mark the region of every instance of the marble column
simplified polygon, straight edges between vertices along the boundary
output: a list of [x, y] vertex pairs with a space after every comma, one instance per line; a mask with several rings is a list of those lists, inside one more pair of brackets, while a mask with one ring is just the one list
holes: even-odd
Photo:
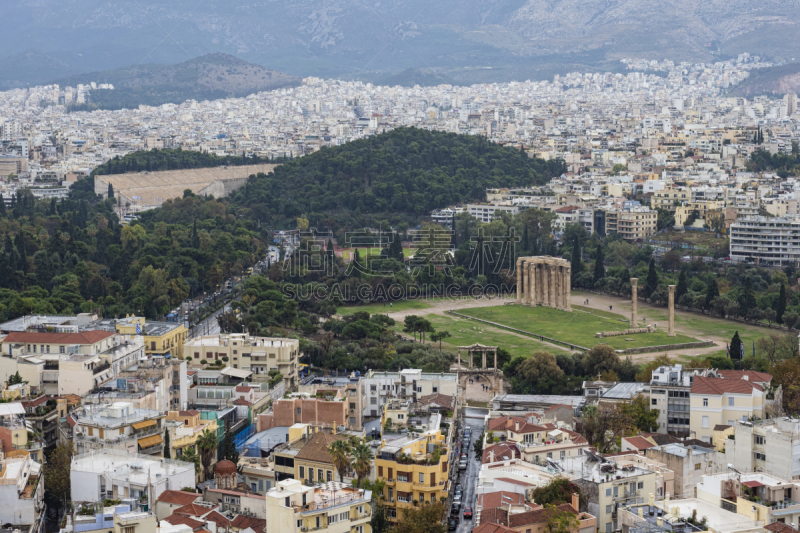
[[469, 350], [468, 355], [469, 353], [469, 369], [472, 369], [473, 367], [473, 354], [472, 350]]
[[497, 352], [495, 349], [494, 354], [494, 370], [497, 370]]
[[631, 327], [636, 327], [637, 323], [638, 299], [638, 278], [631, 278]]
[[486, 352], [484, 349], [482, 352], [482, 369], [486, 369]]
[[522, 269], [523, 259], [517, 259], [516, 266], [517, 269], [516, 274], [517, 281], [516, 298], [516, 303], [521, 305], [523, 288], [522, 281]]
[[460, 353], [461, 355], [460, 348], [458, 351], [457, 360], [458, 369], [460, 372], [461, 368], [461, 358]]
[[543, 281], [541, 276], [541, 272], [540, 265], [535, 263], [531, 265], [532, 273], [531, 275], [533, 276], [535, 285], [534, 300], [534, 305], [539, 305], [541, 302], [541, 295], [543, 288]]
[[523, 263], [523, 269], [524, 269], [522, 277], [523, 279], [523, 289], [524, 299], [522, 303], [526, 305], [530, 305], [530, 281], [527, 267], [528, 263], [527, 262]]
[[536, 272], [535, 268], [535, 264], [531, 262], [527, 264], [528, 277], [530, 281], [530, 295], [529, 301], [531, 306], [536, 306], [537, 302], [536, 295], [537, 285], [537, 281], [535, 276]]
[[554, 265], [548, 263], [548, 271], [550, 280], [549, 295], [549, 305], [552, 309], [556, 307], [556, 274]]
[[565, 309], [567, 312], [571, 312], [571, 275], [571, 267], [564, 268], [564, 285], [565, 297], [564, 295], [565, 303]]
[[675, 289], [675, 285], [669, 285], [668, 288], [669, 299], [668, 300], [668, 330], [667, 337], [675, 337], [674, 323], [675, 311], [674, 307]]

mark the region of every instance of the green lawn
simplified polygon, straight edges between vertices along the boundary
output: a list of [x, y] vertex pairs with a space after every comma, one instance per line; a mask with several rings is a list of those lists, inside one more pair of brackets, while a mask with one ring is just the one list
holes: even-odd
[[[380, 255], [382, 249], [378, 247], [368, 248], [364, 248], [358, 248], [360, 256], [363, 258], [369, 253], [373, 255]], [[347, 249], [342, 249], [342, 257], [344, 261], [349, 261], [352, 253], [356, 248], [351, 248]], [[404, 257], [407, 257], [413, 254], [413, 249], [404, 248], [403, 251]]]
[[[564, 352], [564, 350], [547, 345], [531, 338], [516, 335], [512, 333], [467, 319], [449, 316], [437, 315], [426, 315], [425, 318], [431, 322], [434, 328], [438, 331], [447, 330], [452, 336], [442, 342], [442, 349], [454, 349], [459, 346], [465, 346], [477, 343], [501, 347], [509, 351], [512, 357], [519, 355], [527, 357], [538, 351], [546, 351], [555, 354]], [[394, 328], [398, 332], [402, 332], [403, 324], [398, 322]]]
[[595, 310], [579, 306], [573, 306], [573, 312], [570, 313], [546, 307], [531, 307], [511, 305], [493, 307], [471, 308], [461, 309], [460, 313], [505, 325], [535, 334], [539, 334], [589, 348], [599, 343], [609, 344], [616, 349], [622, 349], [692, 342], [697, 339], [680, 334], [675, 337], [667, 337], [666, 320], [659, 322], [659, 332], [647, 333], [597, 339], [594, 333], [602, 331], [620, 331], [630, 327], [626, 317], [618, 314]]
[[[753, 342], [772, 333], [796, 337], [796, 333], [745, 324], [712, 316], [695, 313], [685, 313], [678, 311], [675, 317], [675, 327], [677, 332], [681, 332], [704, 340], [711, 339], [729, 343], [735, 332], [739, 332], [740, 337], [745, 347], [745, 355], [752, 355]], [[656, 322], [661, 326], [662, 322], [666, 325], [668, 318], [668, 312], [666, 307], [653, 309], [644, 309], [640, 306], [638, 315], [641, 317], [646, 316], [649, 322]], [[620, 300], [620, 304], [629, 310], [629, 302]], [[573, 294], [586, 294], [587, 298], [592, 298], [592, 294], [574, 291]], [[725, 355], [724, 346], [719, 355]], [[601, 311], [592, 311], [596, 314]], [[580, 306], [572, 306], [576, 308]]]
[[423, 300], [401, 300], [403, 301], [392, 302], [391, 308], [389, 304], [377, 303], [362, 305], [342, 307], [338, 308], [337, 313], [343, 315], [351, 314], [360, 311], [366, 311], [372, 314], [378, 313], [382, 314], [399, 311], [419, 309], [426, 309], [431, 306]]

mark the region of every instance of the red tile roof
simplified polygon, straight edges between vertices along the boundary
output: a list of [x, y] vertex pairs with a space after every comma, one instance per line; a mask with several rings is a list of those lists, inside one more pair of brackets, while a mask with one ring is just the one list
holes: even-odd
[[193, 530], [197, 530], [205, 525], [205, 522], [200, 521], [189, 517], [184, 515], [179, 515], [173, 514], [163, 519], [164, 520], [173, 525], [180, 525], [184, 524], [190, 526]]
[[202, 517], [209, 513], [210, 509], [193, 503], [189, 503], [173, 511], [173, 514], [195, 517]]
[[93, 344], [117, 334], [113, 332], [95, 330], [76, 333], [34, 332], [13, 332], [7, 335], [3, 341], [9, 343], [38, 343], [51, 344], [80, 345]]
[[201, 413], [197, 410], [191, 409], [193, 410], [185, 410], [179, 411], [179, 416], [187, 417], [188, 416], [196, 416], [200, 414]]
[[[512, 528], [517, 528], [529, 525], [544, 523], [550, 518], [554, 511], [552, 508], [546, 508], [516, 513], [509, 514], [507, 509], [499, 507], [481, 512], [481, 524], [488, 523], [502, 524]], [[570, 504], [561, 504], [555, 507], [556, 512], [569, 512], [576, 515], [577, 514]]]
[[236, 386], [235, 391], [237, 392], [241, 392], [246, 393], [251, 391], [251, 388], [248, 386]]
[[751, 370], [719, 370], [720, 377], [726, 379], [742, 379], [746, 376], [749, 381], [754, 382], [771, 382], [773, 376], [769, 374]]
[[798, 530], [785, 523], [774, 522], [763, 527], [766, 528], [765, 529], [774, 533], [798, 533]]
[[490, 462], [490, 455], [493, 451], [494, 462], [503, 461], [518, 458], [520, 457], [520, 453], [517, 447], [514, 443], [498, 443], [483, 449], [481, 462], [485, 464]]
[[477, 496], [476, 506], [484, 510], [510, 504], [517, 505], [521, 505], [525, 503], [524, 495], [516, 493], [503, 491], [497, 491], [499, 492], [484, 493]]
[[264, 519], [253, 517], [246, 517], [242, 515], [237, 515], [230, 524], [232, 528], [241, 529], [250, 528], [257, 532], [263, 532], [266, 528], [266, 520]]
[[492, 523], [488, 523], [482, 522], [479, 526], [473, 529], [473, 533], [519, 533], [515, 530], [507, 527], [500, 524]]
[[522, 486], [535, 486], [535, 484], [526, 482], [519, 480], [508, 478], [502, 477], [504, 478], [495, 478], [499, 481], [500, 481], [511, 484]]
[[759, 391], [763, 390], [761, 386], [745, 380], [738, 379], [709, 378], [700, 376], [696, 376], [692, 384], [691, 393], [696, 394], [721, 395], [725, 393], [733, 393], [752, 394], [754, 389]]
[[482, 522], [479, 526], [473, 529], [473, 533], [519, 533], [515, 530], [507, 527], [500, 524], [492, 523], [484, 523]]
[[198, 498], [202, 499], [202, 494], [184, 491], [174, 490], [165, 490], [157, 499], [158, 502], [162, 502], [184, 506], [195, 502]]
[[214, 522], [219, 527], [223, 527], [230, 525], [230, 520], [216, 511], [212, 511], [203, 518], [207, 521]]
[[638, 436], [632, 437], [627, 437], [623, 439], [631, 446], [632, 446], [639, 450], [644, 450], [648, 448], [654, 447], [655, 445], [646, 439], [642, 437]]

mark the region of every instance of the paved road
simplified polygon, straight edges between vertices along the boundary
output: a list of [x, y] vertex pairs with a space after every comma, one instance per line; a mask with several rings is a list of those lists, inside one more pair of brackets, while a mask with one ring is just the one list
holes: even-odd
[[[464, 489], [461, 511], [458, 518], [460, 522], [456, 533], [467, 533], [471, 532], [474, 526], [474, 519], [463, 519], [463, 509], [467, 507], [472, 507], [474, 513], [476, 496], [475, 491], [478, 479], [478, 475], [480, 468], [480, 463], [475, 457], [473, 450], [472, 444], [479, 436], [483, 427], [483, 420], [482, 416], [486, 413], [477, 413], [467, 412], [467, 417], [463, 418], [463, 427], [468, 426], [472, 428], [471, 437], [468, 453], [469, 459], [466, 471], [461, 471], [459, 477], [458, 483], [461, 483]], [[478, 414], [480, 418], [468, 416], [472, 414]]]
[[217, 318], [221, 313], [230, 309], [230, 305], [226, 304], [224, 307], [216, 311], [205, 319], [197, 323], [191, 330], [191, 336], [192, 338], [204, 335], [216, 335], [220, 333], [220, 330]]

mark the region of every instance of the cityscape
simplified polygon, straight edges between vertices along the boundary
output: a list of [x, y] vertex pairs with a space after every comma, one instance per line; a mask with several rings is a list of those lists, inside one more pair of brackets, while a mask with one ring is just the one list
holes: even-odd
[[[800, 533], [800, 86], [788, 28], [768, 27], [787, 47], [780, 54], [765, 44], [773, 35], [739, 42], [691, 34], [671, 52], [660, 32], [653, 51], [598, 30], [577, 49], [493, 23], [442, 38], [447, 77], [412, 47], [432, 26], [400, 21], [397, 56], [376, 62], [396, 36], [370, 61], [335, 28], [343, 7], [314, 12], [292, 38], [310, 54], [296, 59], [282, 47], [281, 72], [266, 64], [267, 52], [236, 58], [215, 38], [201, 51], [177, 30], [193, 11], [159, 37], [181, 51], [183, 63], [168, 65], [155, 48], [136, 65], [115, 64], [106, 55], [135, 53], [112, 38], [81, 59], [30, 51], [6, 60], [0, 95], [0, 533]], [[279, 34], [259, 21], [245, 27], [260, 43]], [[110, 20], [106, 5], [87, 17], [95, 31]], [[128, 33], [140, 15], [159, 14], [142, 10], [113, 22]], [[508, 80], [510, 57], [531, 79]], [[221, 34], [219, 17], [203, 22], [202, 31]], [[52, 22], [41, 20], [30, 29], [41, 37]], [[410, 51], [421, 63], [398, 71]], [[529, 5], [523, 12], [534, 23], [543, 15]]]

